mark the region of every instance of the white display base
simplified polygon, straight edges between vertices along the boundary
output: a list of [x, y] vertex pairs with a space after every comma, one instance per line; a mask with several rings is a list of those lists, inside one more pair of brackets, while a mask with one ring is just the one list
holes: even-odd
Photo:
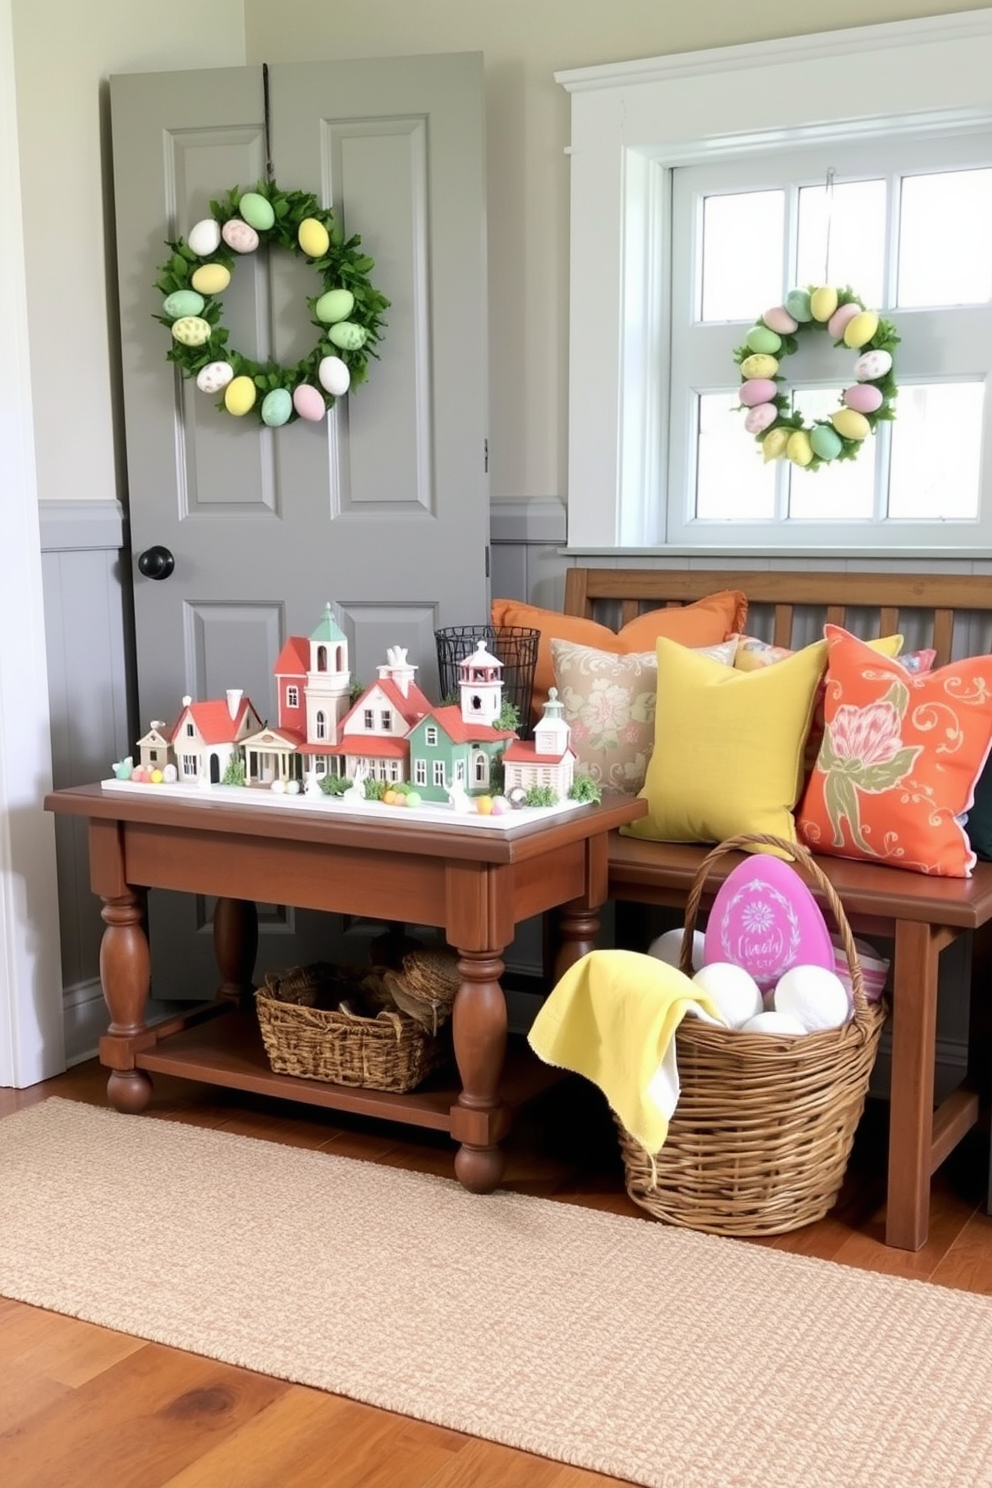
[[290, 795], [259, 786], [249, 787], [214, 785], [204, 787], [178, 783], [151, 784], [113, 778], [101, 781], [102, 790], [124, 794], [159, 795], [209, 807], [218, 804], [267, 808], [294, 814], [332, 815], [345, 820], [380, 820], [402, 827], [403, 823], [465, 828], [501, 833], [555, 819], [581, 809], [590, 803], [567, 799], [548, 807], [523, 807], [498, 815], [484, 815], [473, 810], [461, 811], [446, 803], [424, 803], [415, 807], [386, 805], [379, 801], [359, 803], [346, 802], [340, 797], [304, 794]]

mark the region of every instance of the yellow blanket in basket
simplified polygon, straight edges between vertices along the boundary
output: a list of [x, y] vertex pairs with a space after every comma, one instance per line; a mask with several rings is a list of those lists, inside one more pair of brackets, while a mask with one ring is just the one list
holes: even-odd
[[711, 999], [682, 972], [650, 955], [624, 950], [601, 950], [586, 955], [563, 975], [538, 1013], [528, 1036], [535, 1053], [545, 1062], [585, 1076], [600, 1088], [625, 1128], [651, 1154], [662, 1148], [679, 1091], [675, 1055], [675, 1031], [687, 1012], [724, 1025]]

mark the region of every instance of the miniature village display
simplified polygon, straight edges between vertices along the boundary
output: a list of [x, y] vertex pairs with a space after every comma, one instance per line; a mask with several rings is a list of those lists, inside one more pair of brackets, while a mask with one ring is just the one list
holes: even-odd
[[419, 687], [405, 647], [390, 647], [373, 683], [354, 697], [346, 638], [328, 605], [311, 636], [290, 636], [274, 664], [278, 714], [274, 725], [264, 720], [241, 689], [229, 689], [225, 698], [196, 702], [187, 696], [173, 725], [157, 719], [137, 742], [137, 754], [115, 763], [106, 790], [166, 789], [202, 799], [245, 801], [244, 790], [252, 791], [252, 803], [369, 814], [390, 806], [417, 820], [459, 821], [504, 828], [534, 814], [554, 814], [600, 798], [592, 779], [576, 773], [569, 728], [556, 689], [552, 689], [531, 741], [518, 738], [516, 710], [503, 700], [502, 663], [480, 640], [459, 665], [458, 702], [434, 706]]

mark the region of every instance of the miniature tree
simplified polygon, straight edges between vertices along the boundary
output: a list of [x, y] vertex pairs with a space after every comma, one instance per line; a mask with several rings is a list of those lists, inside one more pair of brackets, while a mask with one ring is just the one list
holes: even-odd
[[598, 803], [602, 800], [602, 793], [598, 784], [587, 774], [576, 775], [568, 792], [568, 798], [576, 801]]
[[387, 782], [370, 776], [365, 781], [364, 786], [365, 800], [381, 800], [384, 793], [387, 788]]
[[340, 796], [351, 787], [352, 782], [347, 776], [337, 776], [325, 775], [320, 778], [319, 783], [321, 791], [328, 796]]
[[519, 725], [520, 719], [519, 709], [511, 700], [504, 699], [498, 716], [495, 722], [495, 727], [500, 730], [516, 731]]
[[557, 805], [558, 797], [551, 785], [533, 785], [526, 792], [526, 806], [531, 807], [545, 807]]
[[224, 771], [221, 784], [242, 787], [246, 785], [246, 766], [240, 755], [233, 755], [229, 761]]

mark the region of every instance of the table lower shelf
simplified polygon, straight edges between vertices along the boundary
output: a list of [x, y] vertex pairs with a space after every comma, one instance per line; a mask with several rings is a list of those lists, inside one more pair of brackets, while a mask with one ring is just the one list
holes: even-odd
[[[461, 1089], [455, 1064], [436, 1072], [415, 1091], [400, 1093], [359, 1088], [275, 1073], [269, 1065], [255, 1015], [232, 1009], [163, 1037], [154, 1047], [135, 1054], [136, 1067], [204, 1083], [446, 1131], [450, 1131], [450, 1111]], [[519, 1107], [562, 1079], [564, 1072], [541, 1063], [522, 1039], [510, 1039], [499, 1092], [508, 1107]]]

